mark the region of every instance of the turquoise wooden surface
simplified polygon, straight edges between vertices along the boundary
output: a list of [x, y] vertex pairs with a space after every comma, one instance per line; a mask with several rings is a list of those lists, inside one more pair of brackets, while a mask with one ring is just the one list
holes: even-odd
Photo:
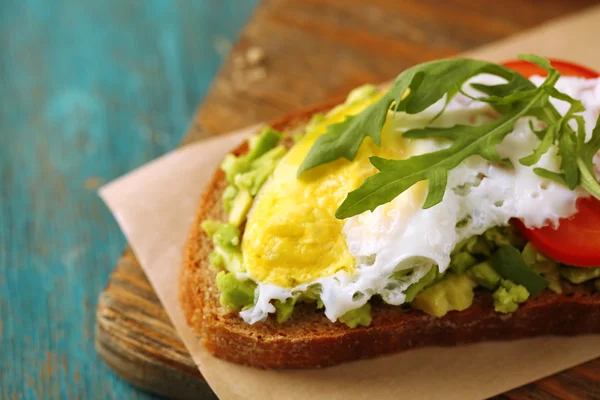
[[233, 40], [256, 4], [256, 0], [1, 0], [0, 5], [0, 399], [144, 399], [152, 397], [129, 386], [108, 370], [95, 354], [93, 342], [94, 317], [96, 300], [125, 242], [115, 222], [95, 193], [98, 186], [174, 148], [180, 141], [197, 105], [201, 101], [221, 60], [214, 43]]

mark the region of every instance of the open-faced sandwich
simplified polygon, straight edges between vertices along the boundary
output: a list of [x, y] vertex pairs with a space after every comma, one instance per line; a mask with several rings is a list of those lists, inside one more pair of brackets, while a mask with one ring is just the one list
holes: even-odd
[[600, 80], [592, 70], [527, 54], [518, 61], [501, 65], [473, 59], [450, 59], [425, 63], [403, 71], [387, 91], [366, 85], [351, 92], [343, 104], [318, 108], [278, 120], [226, 156], [204, 194], [186, 246], [180, 281], [180, 302], [189, 323], [212, 354], [234, 362], [265, 368], [303, 368], [324, 366], [422, 346], [462, 344], [485, 340], [506, 340], [541, 335], [571, 335], [600, 332], [600, 191], [595, 164], [600, 144]]

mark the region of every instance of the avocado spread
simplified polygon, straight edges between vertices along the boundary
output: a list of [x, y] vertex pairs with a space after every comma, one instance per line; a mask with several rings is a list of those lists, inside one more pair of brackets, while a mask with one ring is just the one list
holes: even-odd
[[276, 319], [278, 323], [282, 323], [287, 321], [291, 317], [295, 303], [295, 299], [290, 298], [285, 301], [275, 300], [274, 305], [276, 309]]
[[596, 278], [600, 278], [600, 268], [581, 268], [565, 266], [562, 266], [559, 271], [562, 276], [570, 282], [574, 284], [578, 284], [583, 283]]
[[346, 324], [349, 328], [355, 328], [359, 325], [365, 326], [369, 326], [371, 322], [371, 317], [370, 313], [371, 309], [371, 305], [369, 303], [365, 303], [364, 305], [356, 309], [349, 311], [339, 318], [341, 322]]
[[412, 306], [436, 317], [441, 317], [445, 315], [450, 311], [461, 311], [470, 307], [474, 298], [474, 289], [476, 284], [471, 278], [466, 275], [456, 275], [451, 273], [446, 275], [444, 279], [418, 293], [412, 302]]
[[501, 285], [493, 294], [495, 312], [506, 313], [511, 313], [517, 310], [519, 305], [529, 298], [529, 292], [524, 286], [516, 284], [508, 280], [502, 280]]
[[282, 137], [280, 133], [267, 126], [261, 134], [249, 140], [249, 152], [243, 156], [227, 155], [222, 163], [221, 168], [225, 173], [229, 185], [225, 190], [223, 196], [224, 206], [229, 215], [229, 223], [235, 226], [240, 226], [245, 220], [254, 198], [262, 186], [267, 180], [283, 156], [286, 152], [285, 146], [277, 146]]
[[486, 260], [473, 266], [469, 271], [468, 269], [468, 275], [479, 285], [485, 288], [490, 290], [494, 290], [500, 283], [501, 277], [494, 269], [490, 261]]
[[237, 311], [248, 305], [254, 304], [254, 293], [257, 285], [251, 280], [241, 280], [237, 278], [235, 274], [230, 272], [220, 271], [216, 277], [216, 283], [220, 293], [220, 302], [222, 306], [226, 307], [232, 311]]
[[233, 272], [243, 272], [244, 270], [242, 259], [242, 254], [240, 246], [240, 232], [237, 227], [229, 223], [222, 223], [217, 221], [207, 220], [201, 224], [203, 230], [213, 239], [214, 249], [209, 256], [209, 261], [212, 267], [216, 269], [224, 268], [228, 271]]

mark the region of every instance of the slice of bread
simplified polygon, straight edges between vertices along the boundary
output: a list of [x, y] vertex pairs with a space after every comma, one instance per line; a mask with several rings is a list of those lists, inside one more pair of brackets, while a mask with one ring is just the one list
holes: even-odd
[[[216, 272], [209, 267], [208, 256], [212, 249], [212, 241], [199, 226], [204, 219], [227, 220], [221, 197], [227, 184], [223, 171], [217, 170], [201, 199], [199, 210], [190, 231], [180, 275], [180, 303], [188, 323], [199, 336], [204, 346], [215, 356], [237, 363], [263, 368], [312, 368], [329, 366], [344, 362], [425, 346], [451, 346], [489, 340], [507, 340], [544, 335], [576, 335], [600, 332], [600, 292], [595, 291], [591, 284], [571, 286], [564, 283], [564, 294], [559, 295], [546, 291], [528, 301], [512, 314], [498, 314], [494, 310], [490, 291], [478, 291], [473, 305], [465, 311], [448, 313], [445, 317], [437, 318], [406, 306], [389, 306], [375, 301], [372, 305], [372, 324], [368, 327], [349, 328], [341, 323], [332, 323], [314, 305], [304, 304], [296, 305], [291, 320], [279, 325], [274, 318], [252, 325], [247, 324], [236, 314], [227, 314], [221, 307], [215, 281]], [[301, 129], [314, 113], [328, 111], [336, 102], [289, 115], [271, 123], [272, 128], [289, 133]], [[248, 145], [244, 143], [233, 151], [239, 155], [247, 151]]]

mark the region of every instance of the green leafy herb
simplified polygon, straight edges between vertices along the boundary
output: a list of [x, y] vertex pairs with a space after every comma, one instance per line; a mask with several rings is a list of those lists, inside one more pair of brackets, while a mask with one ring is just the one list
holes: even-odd
[[[349, 194], [336, 212], [336, 218], [346, 218], [375, 208], [390, 201], [419, 181], [428, 180], [429, 190], [423, 208], [430, 208], [443, 200], [449, 171], [456, 167], [469, 156], [478, 155], [492, 162], [509, 164], [508, 160], [503, 159], [497, 152], [495, 146], [503, 141], [505, 136], [512, 132], [516, 121], [547, 101], [549, 95], [543, 87], [554, 85], [559, 76], [555, 70], [538, 89], [531, 82], [529, 86], [519, 83], [520, 92], [518, 96], [513, 93], [508, 95], [515, 103], [508, 102], [506, 97], [500, 97], [495, 94], [485, 99], [493, 105], [499, 104], [506, 110], [511, 109], [498, 119], [484, 125], [476, 126], [457, 125], [449, 128], [427, 128], [408, 131], [403, 136], [409, 138], [445, 138], [454, 141], [449, 148], [408, 158], [404, 160], [389, 160], [377, 157], [371, 157], [371, 162], [380, 172], [366, 179], [360, 187]], [[491, 93], [504, 93], [509, 91], [506, 85], [487, 86]]]
[[[553, 106], [548, 103], [536, 110], [532, 110], [531, 115], [541, 120], [547, 124], [548, 128], [540, 132], [532, 129], [542, 141], [539, 147], [530, 155], [521, 159], [520, 163], [527, 166], [533, 165], [539, 161], [543, 154], [547, 152], [553, 144], [558, 143], [558, 151], [561, 158], [561, 167], [562, 172], [558, 173], [541, 168], [535, 168], [534, 172], [540, 176], [564, 184], [573, 190], [579, 184], [596, 198], [600, 199], [600, 187], [594, 171], [593, 158], [600, 149], [600, 128], [597, 121], [591, 138], [586, 144], [585, 139], [585, 125], [583, 117], [575, 114], [585, 110], [583, 104], [564, 93], [559, 92], [554, 86], [544, 85], [544, 89], [550, 96], [569, 103], [570, 107], [563, 117]], [[548, 71], [549, 76], [558, 73], [546, 59], [532, 55], [522, 55], [520, 58], [541, 66]], [[477, 89], [489, 95], [498, 96], [498, 91], [491, 90], [484, 85], [472, 85]], [[576, 133], [568, 122], [575, 121], [577, 128]]]
[[595, 172], [593, 161], [594, 156], [600, 151], [600, 116], [597, 121], [590, 140], [586, 143], [582, 144], [579, 152], [579, 156], [577, 160], [577, 164], [581, 173], [581, 186], [596, 198], [600, 199], [600, 186], [598, 183]]
[[408, 69], [399, 75], [390, 89], [380, 100], [371, 105], [358, 115], [346, 117], [345, 121], [329, 126], [326, 133], [317, 139], [298, 170], [298, 177], [305, 171], [323, 164], [342, 158], [353, 161], [364, 139], [368, 136], [379, 146], [381, 141], [381, 132], [390, 108], [394, 111], [402, 111], [411, 114], [419, 113], [439, 100], [446, 94], [448, 102], [459, 92], [461, 87], [469, 78], [482, 73], [490, 73], [506, 79], [506, 84], [496, 86], [496, 91], [500, 94], [509, 93], [513, 95], [522, 90], [534, 85], [519, 74], [502, 66], [484, 61], [468, 59], [448, 59], [421, 64]]
[[[560, 99], [571, 103], [571, 107], [564, 117], [557, 116], [554, 110], [547, 110], [546, 123], [556, 123], [559, 129], [557, 137], [559, 154], [561, 158], [561, 167], [562, 173], [557, 173], [540, 168], [533, 169], [537, 174], [563, 183], [573, 190], [579, 184], [595, 197], [600, 199], [600, 185], [596, 178], [593, 161], [594, 156], [600, 149], [600, 117], [597, 121], [589, 141], [585, 143], [585, 125], [582, 117], [573, 114], [584, 110], [580, 102], [563, 94]], [[573, 131], [568, 122], [573, 119], [577, 125], [577, 132]]]
[[410, 138], [426, 138], [441, 137], [454, 140], [452, 146], [446, 149], [413, 157], [403, 160], [390, 160], [372, 156], [371, 162], [380, 172], [366, 179], [358, 189], [350, 193], [335, 213], [337, 218], [346, 218], [373, 209], [382, 204], [389, 202], [419, 181], [429, 180], [429, 190], [423, 208], [429, 208], [440, 202], [444, 196], [447, 180], [448, 171], [456, 167], [466, 158], [471, 155], [478, 154], [493, 162], [505, 162], [495, 150], [494, 145], [500, 143], [505, 136], [511, 132], [515, 121], [522, 116], [519, 114], [507, 115], [490, 123], [480, 126], [472, 126], [458, 125], [451, 128], [428, 128], [409, 131], [403, 135]]
[[[506, 79], [506, 83], [495, 85], [472, 85], [487, 96], [476, 99], [488, 103], [501, 113], [501, 118], [481, 126], [458, 125], [447, 128], [427, 128], [408, 131], [403, 136], [409, 138], [443, 138], [452, 140], [452, 145], [448, 148], [402, 160], [390, 160], [371, 156], [371, 162], [380, 172], [367, 178], [359, 188], [349, 194], [336, 213], [336, 218], [347, 218], [375, 208], [390, 201], [420, 181], [428, 180], [428, 193], [423, 208], [432, 207], [443, 200], [449, 172], [468, 157], [478, 155], [494, 163], [511, 164], [497, 153], [496, 146], [512, 131], [517, 120], [525, 116], [535, 117], [546, 123], [547, 128], [535, 132], [542, 142], [532, 154], [519, 160], [523, 165], [533, 165], [556, 143], [561, 157], [561, 173], [537, 168], [533, 170], [541, 176], [564, 183], [573, 190], [579, 184], [600, 199], [600, 184], [596, 181], [592, 159], [600, 147], [600, 130], [596, 129], [591, 140], [586, 143], [583, 118], [576, 114], [584, 109], [580, 102], [559, 91], [554, 87], [560, 75], [545, 58], [525, 54], [520, 58], [545, 68], [549, 72], [546, 80], [538, 87], [521, 75], [498, 65], [474, 60], [447, 60], [419, 65], [402, 73], [388, 94], [360, 114], [330, 128], [321, 143], [317, 140], [298, 172], [341, 157], [351, 160], [365, 137], [369, 136], [379, 145], [379, 135], [389, 108], [395, 100], [392, 110], [413, 113], [422, 111], [446, 94], [448, 100], [457, 93], [467, 79], [480, 73], [491, 73]], [[572, 105], [564, 117], [549, 103], [550, 96], [568, 102]], [[575, 121], [578, 127], [576, 133], [570, 126], [569, 121]], [[408, 87], [411, 92], [403, 99], [398, 99]]]
[[551, 126], [553, 127], [546, 128], [542, 135], [542, 140], [539, 146], [535, 149], [534, 153], [520, 159], [519, 162], [526, 166], [531, 166], [535, 164], [540, 161], [541, 157], [548, 151], [555, 140], [556, 134], [556, 126]]

